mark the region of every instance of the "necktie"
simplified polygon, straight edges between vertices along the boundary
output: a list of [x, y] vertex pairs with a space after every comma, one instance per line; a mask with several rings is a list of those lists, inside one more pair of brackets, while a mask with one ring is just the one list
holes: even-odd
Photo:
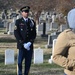
[[24, 21], [27, 23], [25, 24], [28, 24], [28, 20]]

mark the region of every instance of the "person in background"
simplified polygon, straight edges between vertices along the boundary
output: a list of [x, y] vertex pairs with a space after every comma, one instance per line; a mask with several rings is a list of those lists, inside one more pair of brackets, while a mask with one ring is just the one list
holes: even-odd
[[[14, 34], [16, 38], [17, 42], [17, 48], [19, 49], [18, 58], [18, 75], [29, 75], [29, 72], [31, 64], [32, 57], [33, 51], [33, 44], [36, 37], [36, 25], [34, 21], [35, 20], [33, 20], [29, 18], [28, 18], [30, 7], [29, 6], [25, 6], [20, 9], [20, 13], [22, 14], [22, 18], [21, 18], [17, 20], [16, 21], [14, 30]], [[25, 59], [25, 63], [24, 74], [22, 72], [22, 65], [23, 59]]]
[[68, 12], [67, 19], [69, 27], [70, 28], [63, 31], [63, 32], [59, 34], [58, 38], [57, 38], [54, 50], [53, 58], [53, 62], [63, 67], [64, 68], [64, 72], [65, 74], [63, 75], [75, 75], [75, 8], [73, 9]]

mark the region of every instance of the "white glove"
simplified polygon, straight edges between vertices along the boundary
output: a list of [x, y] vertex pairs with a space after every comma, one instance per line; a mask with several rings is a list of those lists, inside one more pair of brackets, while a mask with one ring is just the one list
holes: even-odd
[[28, 42], [27, 44], [30, 48], [31, 43], [32, 42]]
[[27, 43], [24, 43], [24, 48], [28, 50], [30, 50], [30, 48]]
[[28, 50], [30, 50], [30, 48], [31, 42], [27, 42], [29, 43], [24, 43], [24, 48]]

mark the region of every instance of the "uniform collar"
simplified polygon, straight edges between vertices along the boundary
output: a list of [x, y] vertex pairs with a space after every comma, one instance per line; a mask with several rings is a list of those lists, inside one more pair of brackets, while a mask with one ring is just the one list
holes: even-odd
[[24, 17], [22, 18], [26, 21], [28, 21], [28, 18], [24, 18]]

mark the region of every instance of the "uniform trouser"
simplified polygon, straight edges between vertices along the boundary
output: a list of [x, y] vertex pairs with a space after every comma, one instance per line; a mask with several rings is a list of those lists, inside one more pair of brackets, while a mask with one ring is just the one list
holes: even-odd
[[22, 72], [22, 62], [24, 58], [25, 60], [25, 66], [24, 71], [24, 75], [28, 75], [30, 69], [32, 56], [33, 52], [33, 50], [26, 51], [28, 50], [25, 49], [19, 49], [18, 58], [18, 75], [23, 75]]

